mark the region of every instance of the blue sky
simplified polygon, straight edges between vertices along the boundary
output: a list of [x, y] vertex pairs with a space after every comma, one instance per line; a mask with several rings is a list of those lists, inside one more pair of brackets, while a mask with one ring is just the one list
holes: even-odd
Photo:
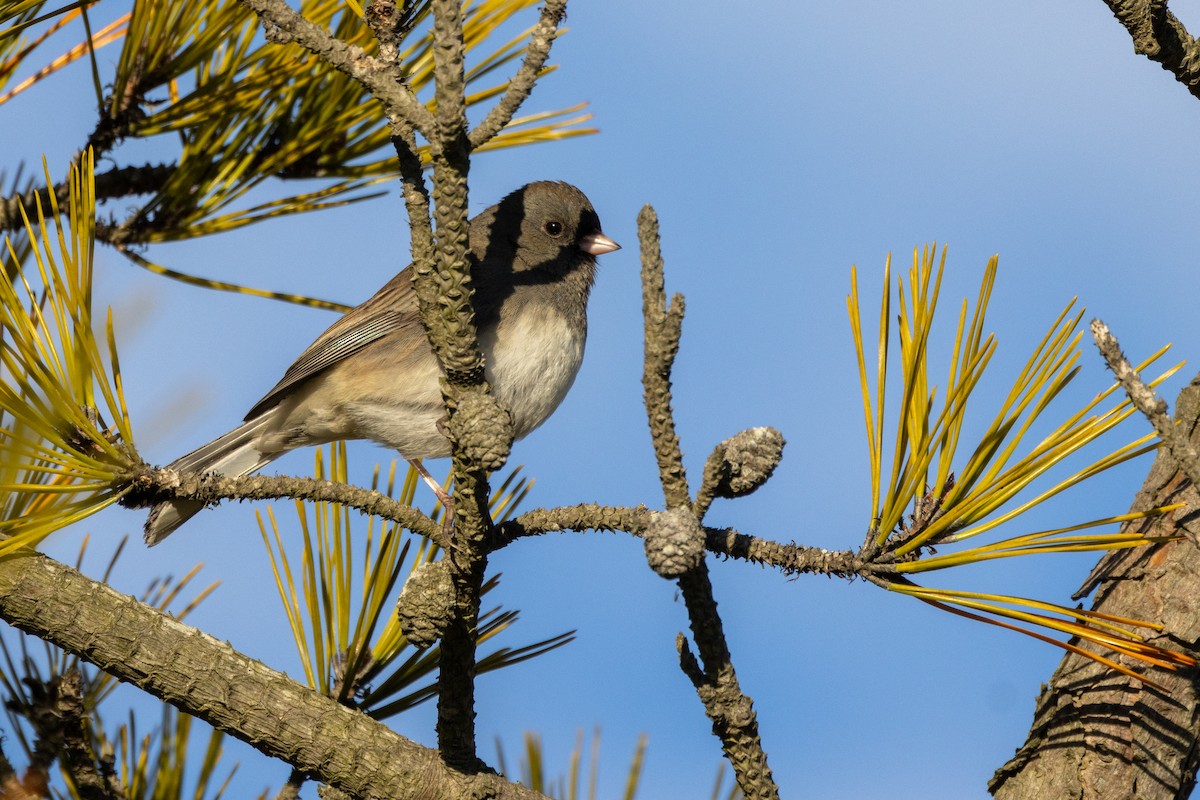
[[[472, 167], [472, 205], [478, 211], [529, 179], [564, 179], [584, 188], [622, 251], [604, 257], [592, 302], [588, 354], [576, 386], [554, 418], [514, 449], [513, 459], [538, 481], [526, 505], [663, 503], [641, 404], [641, 324], [635, 215], [649, 201], [661, 217], [668, 290], [685, 294], [688, 312], [675, 377], [676, 417], [693, 483], [714, 443], [748, 426], [774, 425], [790, 442], [772, 482], [751, 498], [716, 503], [708, 522], [771, 538], [836, 549], [858, 546], [870, 515], [861, 405], [844, 301], [854, 263], [868, 307], [875, 308], [885, 256], [906, 267], [915, 245], [948, 243], [944, 322], [962, 297], [974, 297], [986, 260], [998, 252], [1001, 270], [988, 319], [1001, 344], [977, 411], [982, 420], [1054, 317], [1072, 297], [1108, 323], [1134, 359], [1172, 341], [1174, 360], [1200, 358], [1195, 309], [1200, 103], [1155, 64], [1133, 54], [1129, 38], [1101, 2], [757, 3], [753, 17], [716, 2], [576, 3], [551, 60], [562, 66], [534, 91], [530, 111], [588, 101], [601, 135], [480, 157]], [[1060, 657], [1054, 648], [934, 610], [862, 582], [787, 577], [738, 562], [713, 562], [713, 582], [742, 686], [754, 698], [771, 764], [785, 797], [983, 798], [987, 779], [1025, 739], [1036, 693]], [[646, 569], [640, 543], [625, 535], [561, 534], [519, 543], [491, 559], [504, 578], [494, 597], [523, 616], [504, 643], [515, 645], [578, 628], [578, 641], [546, 657], [480, 680], [478, 726], [485, 758], [499, 736], [511, 758], [525, 729], [541, 732], [550, 763], [564, 765], [578, 729], [603, 729], [601, 796], [616, 797], [638, 735], [650, 737], [641, 798], [707, 797], [721, 756], [697, 698], [675, 664], [674, 637], [688, 625], [675, 587]], [[162, 463], [230, 428], [333, 317], [325, 312], [191, 288], [144, 274], [102, 249], [98, 293], [117, 313], [126, 386], [143, 456]], [[394, 189], [387, 199], [152, 251], [149, 257], [182, 271], [357, 303], [408, 261], [403, 205]], [[192, 621], [250, 654], [298, 675], [250, 507], [233, 505], [203, 514], [156, 550], [128, 552], [115, 583], [135, 593], [153, 576], [206, 562], [203, 575], [224, 585]], [[82, 141], [90, 121], [84, 71], [72, 70], [0, 111], [3, 151], [58, 165]], [[931, 585], [1024, 594], [1065, 603], [1089, 568], [1090, 558], [1068, 557], [971, 568], [930, 578]], [[1010, 534], [1124, 512], [1150, 465], [1145, 459], [1067, 494]], [[141, 516], [117, 510], [52, 540], [51, 552], [73, 555], [85, 530], [104, 542], [141, 531]], [[279, 784], [288, 772], [236, 744], [241, 795]], [[1107, 384], [1108, 374], [1088, 344], [1075, 388], [1057, 408], [1064, 417]], [[400, 732], [426, 745], [434, 742], [432, 705], [398, 720]], [[351, 451], [362, 475], [387, 452], [364, 444]], [[278, 462], [279, 472], [308, 472], [313, 454], [307, 450]], [[1195, 371], [1187, 366], [1163, 391], [1170, 401]], [[1130, 440], [1147, 428], [1136, 420], [1124, 432]], [[1195, 4], [1172, 5], [1186, 20]]]

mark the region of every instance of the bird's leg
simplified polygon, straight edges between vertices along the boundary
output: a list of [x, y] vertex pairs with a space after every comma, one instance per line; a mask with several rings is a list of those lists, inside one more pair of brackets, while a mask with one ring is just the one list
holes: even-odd
[[420, 459], [406, 459], [410, 465], [414, 468], [423, 480], [432, 490], [443, 507], [444, 515], [442, 527], [443, 539], [442, 545], [444, 546], [450, 541], [449, 537], [453, 524], [454, 501], [452, 497], [428, 471], [423, 465]]

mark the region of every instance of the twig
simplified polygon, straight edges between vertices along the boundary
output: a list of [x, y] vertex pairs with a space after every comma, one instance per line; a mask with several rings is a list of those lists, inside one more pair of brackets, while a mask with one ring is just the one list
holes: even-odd
[[1090, 327], [1097, 346], [1110, 369], [1124, 388], [1132, 403], [1150, 422], [1178, 464], [1180, 469], [1196, 487], [1200, 487], [1200, 456], [1187, 437], [1177, 429], [1168, 412], [1166, 402], [1160, 398], [1145, 384], [1121, 351], [1119, 343], [1102, 320], [1094, 319]]
[[690, 494], [679, 441], [673, 419], [670, 371], [679, 347], [684, 307], [683, 295], [675, 294], [669, 307], [666, 302], [657, 215], [647, 204], [638, 215], [638, 232], [642, 255], [643, 310], [645, 330], [643, 387], [651, 434], [666, 500], [668, 507], [690, 506]]
[[[700, 559], [677, 579], [700, 658], [697, 662], [684, 643], [680, 648], [681, 668], [691, 680], [736, 775], [739, 788], [747, 800], [778, 798], [778, 789], [772, 777], [758, 731], [751, 698], [742, 692], [732, 663], [705, 561]], [[679, 348], [684, 307], [683, 298], [676, 293], [668, 307], [666, 300], [657, 218], [649, 204], [637, 216], [642, 259], [643, 306], [645, 333], [643, 382], [647, 414], [667, 507], [694, 515], [671, 405], [671, 369]], [[697, 518], [693, 522], [697, 535], [703, 535]]]
[[225, 500], [259, 500], [289, 498], [337, 503], [394, 522], [422, 536], [436, 537], [441, 528], [420, 511], [376, 491], [342, 483], [312, 478], [258, 475], [239, 477], [226, 476], [213, 473], [197, 474], [144, 465], [117, 482], [116, 486], [130, 486], [129, 492], [122, 499], [122, 505], [133, 508], [146, 507], [169, 499], [190, 499], [212, 504]]
[[430, 139], [430, 151], [433, 168], [433, 199], [436, 228], [436, 263], [416, 263], [414, 285], [431, 342], [452, 387], [474, 387], [482, 384], [483, 362], [478, 350], [471, 302], [473, 293], [468, 264], [469, 234], [467, 181], [470, 161], [465, 106], [465, 81], [461, 7], [458, 2], [436, 0], [431, 4], [434, 17], [433, 43], [436, 113], [433, 135]]
[[431, 264], [434, 258], [434, 240], [430, 212], [430, 200], [425, 182], [422, 164], [419, 156], [414, 133], [398, 119], [391, 119], [392, 136], [391, 140], [396, 151], [402, 182], [402, 192], [405, 202], [410, 231], [410, 247], [414, 264]]
[[307, 780], [307, 776], [299, 770], [293, 769], [284, 785], [275, 796], [275, 800], [298, 800], [301, 788]]
[[483, 120], [469, 135], [471, 150], [479, 149], [501, 131], [511, 120], [513, 116], [530, 94], [548, 57], [559, 26], [566, 14], [566, 0], [547, 0], [537, 24], [533, 29], [522, 65], [510, 80], [504, 95]]
[[[777, 568], [784, 575], [814, 574], [848, 579], [892, 572], [892, 565], [869, 562], [850, 550], [830, 551], [821, 548], [782, 543], [741, 533], [731, 528], [704, 527], [705, 549], [715, 555]], [[644, 506], [620, 507], [584, 504], [574, 506], [531, 510], [496, 527], [489, 535], [488, 550], [493, 552], [524, 538], [565, 531], [626, 532], [641, 538], [649, 524], [652, 512]]]
[[[419, 154], [414, 130], [402, 116], [389, 110], [388, 118], [392, 144], [396, 152], [410, 233], [410, 248], [413, 265], [433, 265], [435, 248], [430, 209], [430, 199], [424, 176], [424, 168]], [[393, 3], [390, 13], [385, 14], [379, 6], [384, 4], [383, 0], [376, 0], [370, 5], [369, 22], [378, 15], [384, 16], [372, 23], [372, 28], [382, 48], [394, 48], [405, 34], [410, 23], [411, 3], [407, 2], [398, 10]], [[419, 268], [414, 270], [414, 283], [416, 279]]]
[[878, 573], [892, 573], [892, 566], [863, 559], [860, 554], [850, 550], [831, 551], [816, 547], [782, 543], [741, 533], [731, 528], [715, 528], [705, 527], [706, 549], [712, 553], [739, 560], [775, 567], [785, 575], [813, 574], [850, 579], [857, 577], [867, 578]]
[[[431, 0], [436, 110], [434, 132], [429, 142], [434, 176], [433, 194], [436, 229], [435, 262], [416, 263], [414, 285], [430, 342], [447, 377], [444, 388], [451, 432], [484, 404], [495, 404], [485, 383], [483, 359], [478, 349], [469, 261], [468, 178], [470, 160], [465, 97], [464, 45], [461, 0]], [[487, 562], [484, 539], [491, 522], [488, 510], [489, 489], [486, 470], [459, 447], [458, 437], [452, 435], [453, 526], [451, 544], [446, 553], [453, 590], [449, 621], [441, 639], [436, 727], [440, 752], [447, 763], [469, 772], [484, 767], [476, 755], [474, 691], [476, 639], [482, 588]], [[462, 419], [456, 419], [459, 407], [472, 406]]]
[[402, 82], [403, 77], [397, 66], [386, 64], [368, 54], [360, 48], [337, 39], [330, 31], [309, 21], [281, 0], [240, 0], [260, 17], [267, 39], [275, 43], [296, 43], [314, 53], [327, 63], [360, 83], [385, 105], [389, 114], [396, 114], [423, 136], [430, 139], [434, 126], [433, 115]]
[[489, 552], [494, 552], [522, 538], [540, 535], [550, 532], [593, 530], [603, 532], [625, 531], [638, 536], [642, 535], [649, 521], [650, 512], [644, 505], [631, 508], [584, 504], [550, 509], [538, 509], [524, 513], [497, 526], [490, 534], [488, 544]]
[[[95, 193], [98, 201], [156, 192], [175, 169], [174, 165], [161, 164], [157, 165], [131, 166], [117, 168], [95, 175]], [[43, 211], [49, 214], [50, 204], [45, 202], [47, 187], [40, 186], [16, 195], [0, 198], [0, 231], [11, 231], [23, 228], [24, 224], [19, 209], [22, 205], [30, 214], [36, 206], [37, 195], [43, 199]], [[65, 213], [68, 207], [69, 187], [66, 183], [59, 183], [53, 187], [61, 211]]]
[[1200, 47], [1180, 20], [1169, 10], [1167, 0], [1105, 0], [1107, 5], [1131, 36], [1135, 51], [1158, 63], [1188, 89], [1193, 96], [1200, 98]]
[[400, 64], [401, 46], [415, 24], [416, 18], [416, 0], [377, 0], [372, 0], [364, 5], [364, 18], [379, 44], [379, 59], [388, 64]]
[[[683, 658], [686, 648], [681, 652], [681, 666], [692, 682], [703, 704], [727, 759], [733, 767], [741, 793], [748, 800], [766, 800], [779, 797], [778, 788], [773, 779], [761, 741], [751, 698], [742, 692], [727, 647], [706, 564], [702, 561], [698, 567], [684, 574], [679, 580], [679, 586], [687, 608], [693, 636], [703, 663], [703, 670], [691, 669]], [[696, 667], [694, 657], [690, 663]]]
[[62, 764], [71, 775], [73, 784], [82, 800], [125, 800], [126, 794], [112, 769], [104, 770], [97, 762], [88, 730], [86, 711], [84, 707], [80, 672], [76, 669], [71, 669], [62, 675], [58, 688], [57, 706], [61, 719], [62, 745]]

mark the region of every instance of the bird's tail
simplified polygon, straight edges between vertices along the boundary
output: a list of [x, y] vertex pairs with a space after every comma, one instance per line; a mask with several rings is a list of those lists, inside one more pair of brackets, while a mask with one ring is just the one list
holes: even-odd
[[[273, 415], [271, 409], [171, 463], [168, 468], [180, 471], [208, 473], [212, 472], [233, 476], [241, 476], [257, 471], [282, 453], [263, 454], [254, 444]], [[144, 538], [147, 545], [152, 546], [160, 542], [204, 507], [204, 503], [191, 500], [173, 500], [157, 504], [152, 508], [144, 527]]]

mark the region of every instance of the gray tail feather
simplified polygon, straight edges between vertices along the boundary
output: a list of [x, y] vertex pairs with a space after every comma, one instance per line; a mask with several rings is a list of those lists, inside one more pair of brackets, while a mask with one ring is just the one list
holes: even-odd
[[[171, 463], [167, 468], [190, 472], [214, 472], [225, 475], [240, 476], [255, 472], [283, 453], [263, 454], [254, 444], [273, 415], [271, 410], [244, 423], [240, 426]], [[157, 504], [152, 508], [144, 527], [144, 540], [149, 547], [159, 543], [190, 518], [204, 508], [205, 503], [189, 500], [174, 500]]]

